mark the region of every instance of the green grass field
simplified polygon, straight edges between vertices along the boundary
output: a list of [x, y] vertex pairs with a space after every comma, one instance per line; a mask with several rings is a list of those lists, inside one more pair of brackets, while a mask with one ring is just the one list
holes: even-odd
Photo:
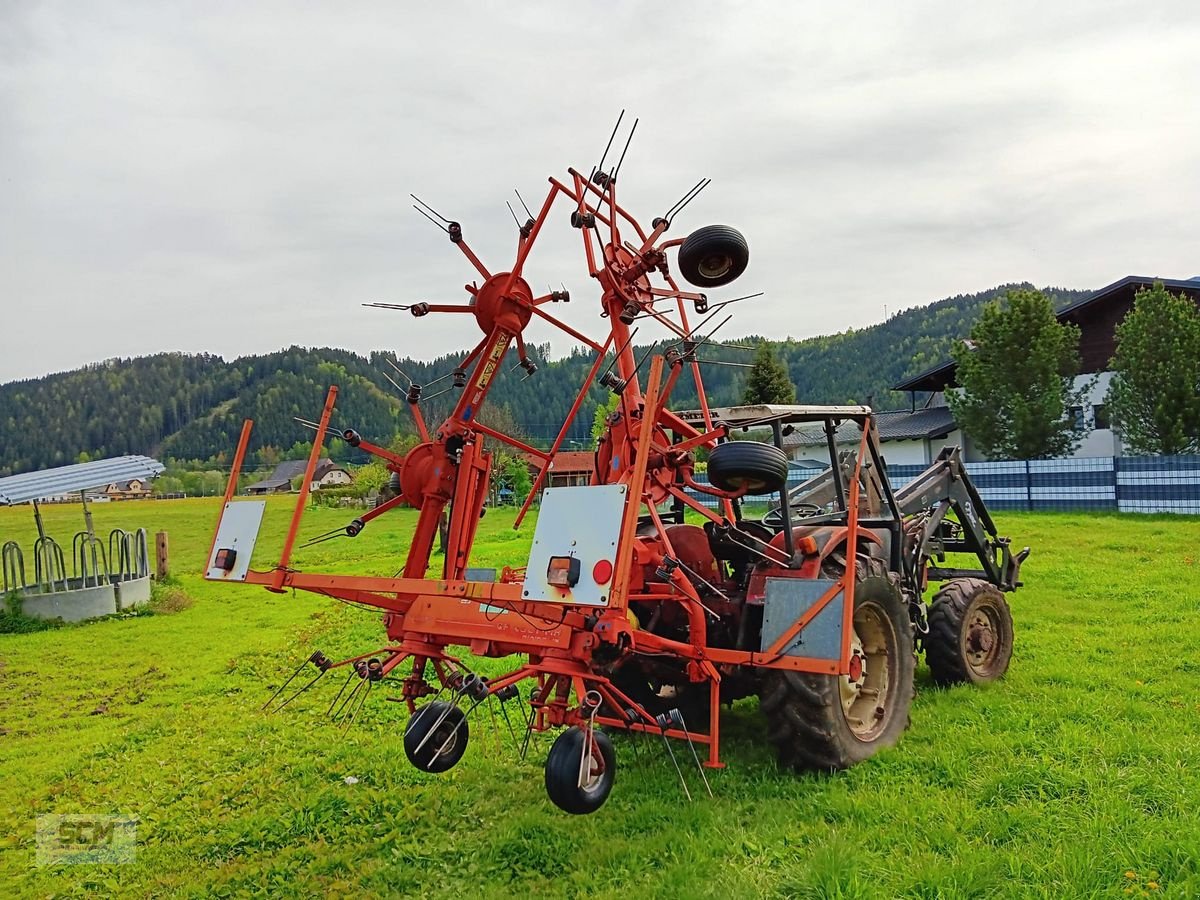
[[[408, 765], [401, 746], [405, 710], [377, 692], [347, 735], [322, 717], [337, 683], [324, 684], [277, 716], [258, 708], [301, 658], [319, 647], [332, 657], [376, 648], [383, 634], [376, 616], [317, 597], [209, 585], [196, 576], [207, 550], [217, 502], [192, 500], [96, 505], [97, 529], [143, 526], [170, 532], [174, 571], [195, 604], [179, 610], [0, 638], [0, 896], [237, 896], [940, 897], [1200, 896], [1200, 519], [1087, 514], [1002, 514], [1000, 531], [1035, 549], [1013, 602], [1018, 642], [1008, 678], [985, 689], [935, 690], [922, 666], [910, 730], [897, 748], [836, 776], [798, 776], [776, 770], [753, 700], [726, 714], [725, 770], [709, 774], [716, 797], [687, 802], [660, 744], [616, 738], [620, 770], [608, 805], [590, 818], [561, 814], [544, 796], [541, 764], [551, 738], [539, 738], [522, 763], [504, 729], [478, 718], [466, 759], [445, 776], [424, 775]], [[135, 864], [38, 868], [34, 858], [35, 818], [44, 813], [132, 814], [140, 820]], [[407, 513], [379, 520], [358, 539], [323, 543], [295, 559], [298, 567], [393, 575], [414, 516]], [[533, 529], [511, 532], [511, 511], [492, 510], [484, 521], [475, 565], [521, 562]], [[272, 500], [256, 563], [269, 563], [286, 523], [286, 505]], [[0, 539], [32, 544], [30, 510], [0, 508]], [[49, 530], [67, 545], [81, 518], [77, 506], [48, 508]], [[348, 521], [350, 510], [313, 510], [305, 531], [314, 535]]]

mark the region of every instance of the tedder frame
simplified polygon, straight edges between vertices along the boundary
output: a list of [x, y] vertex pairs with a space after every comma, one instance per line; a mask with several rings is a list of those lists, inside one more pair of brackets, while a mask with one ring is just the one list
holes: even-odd
[[[405, 392], [420, 443], [400, 455], [346, 428], [339, 438], [384, 462], [399, 491], [337, 532], [353, 538], [374, 519], [404, 503], [420, 511], [402, 568], [395, 578], [301, 572], [291, 565], [313, 477], [328, 434], [339, 388], [330, 387], [319, 419], [279, 560], [266, 570], [249, 568], [263, 504], [234, 498], [253, 430], [250, 420], [242, 428], [205, 577], [257, 585], [278, 593], [298, 588], [381, 611], [388, 641], [374, 650], [334, 662], [318, 651], [305, 661], [321, 675], [344, 667], [360, 686], [396, 681], [411, 714], [403, 742], [410, 761], [427, 772], [443, 771], [458, 762], [468, 744], [467, 714], [484, 701], [520, 699], [528, 732], [566, 726], [546, 762], [546, 785], [552, 801], [569, 812], [590, 812], [606, 801], [617, 763], [606, 729], [648, 733], [705, 747], [704, 767], [721, 768], [720, 705], [757, 692], [765, 709], [792, 696], [798, 680], [832, 692], [826, 706], [803, 714], [834, 717], [849, 736], [847, 746], [780, 752], [784, 761], [823, 769], [845, 766], [894, 741], [907, 722], [913, 643], [925, 625], [920, 596], [928, 560], [922, 549], [945, 523], [940, 518], [919, 547], [889, 485], [870, 408], [858, 406], [709, 408], [702, 375], [705, 324], [733, 300], [710, 304], [707, 294], [680, 288], [667, 255], [676, 249], [678, 271], [694, 286], [708, 290], [732, 282], [748, 265], [749, 250], [740, 233], [725, 226], [706, 226], [681, 239], [664, 239], [674, 217], [709, 183], [702, 181], [646, 229], [616, 199], [620, 164], [605, 170], [607, 151], [589, 176], [570, 168], [566, 180], [552, 179], [539, 211], [518, 224], [515, 262], [494, 273], [470, 250], [461, 226], [420, 201], [417, 210], [443, 229], [477, 274], [466, 304], [420, 303], [397, 307], [419, 318], [432, 313], [472, 316], [483, 335], [452, 373], [459, 395], [450, 414], [431, 428], [422, 411], [422, 385], [410, 384]], [[588, 347], [595, 357], [556, 438], [545, 450], [484, 424], [480, 415], [513, 348], [528, 377], [536, 372], [522, 335], [536, 319]], [[515, 519], [518, 527], [536, 500], [542, 500], [531, 556], [499, 571], [471, 569], [471, 553], [492, 473], [491, 441], [506, 444], [539, 462], [533, 485]], [[588, 276], [598, 282], [601, 337], [591, 337], [547, 308], [571, 300], [566, 288], [536, 296], [525, 276], [526, 261], [555, 209], [581, 234]], [[833, 490], [826, 504], [796, 512], [787, 498], [787, 463], [780, 436], [798, 422], [820, 423], [829, 436]], [[543, 489], [561, 447], [595, 384], [620, 397], [597, 446], [590, 486]], [[979, 555], [1000, 590], [1016, 587], [1016, 565], [988, 522], [988, 532], [966, 549]], [[510, 672], [490, 679], [477, 676], [454, 647], [481, 657], [519, 657]], [[632, 347], [636, 320], [665, 327], [669, 339], [638, 360]], [[778, 495], [775, 528], [744, 519], [742, 498]], [[668, 408], [673, 392], [685, 374], [693, 383], [700, 409], [680, 414]], [[982, 641], [1003, 642], [1007, 606], [983, 626]], [[843, 422], [857, 425], [857, 445], [840, 455], [833, 436]], [[428, 571], [440, 524], [448, 530], [440, 574]], [[730, 440], [732, 431], [768, 428], [772, 443]], [[695, 477], [699, 450], [709, 453], [708, 481]]]

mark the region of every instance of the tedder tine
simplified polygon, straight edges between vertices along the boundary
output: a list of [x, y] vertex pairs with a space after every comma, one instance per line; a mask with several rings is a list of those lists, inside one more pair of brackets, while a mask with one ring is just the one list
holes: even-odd
[[299, 674], [307, 664], [312, 663], [319, 669], [318, 674], [281, 704], [273, 711], [277, 712], [286, 706], [297, 696], [311, 688], [316, 681], [326, 673], [330, 667], [330, 662], [320, 650], [313, 652], [292, 674], [275, 692], [260, 709], [266, 710], [271, 704]]
[[689, 802], [694, 801], [686, 782], [666, 734], [672, 723], [672, 717], [668, 714], [664, 713], [655, 718], [660, 728], [660, 735], [672, 763], [680, 779], [683, 790]]
[[690, 749], [699, 773], [703, 781], [710, 798], [713, 798], [713, 792], [705, 774], [703, 767], [700, 761], [693, 741], [681, 711], [677, 708], [673, 708], [668, 712], [671, 718], [683, 731]]

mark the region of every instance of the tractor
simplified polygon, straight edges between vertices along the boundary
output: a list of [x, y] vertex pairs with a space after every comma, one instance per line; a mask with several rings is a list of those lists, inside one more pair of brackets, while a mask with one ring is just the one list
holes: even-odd
[[[329, 431], [338, 389], [331, 386], [315, 429], [312, 450], [280, 558], [267, 568], [250, 568], [265, 503], [234, 497], [253, 423], [244, 425], [204, 574], [211, 580], [260, 585], [271, 591], [305, 590], [381, 611], [385, 643], [346, 660], [312, 653], [275, 696], [304, 670], [311, 676], [283, 705], [329, 672], [345, 672], [338, 711], [360, 704], [375, 683], [391, 686], [410, 711], [402, 741], [408, 761], [426, 773], [446, 772], [462, 758], [470, 741], [470, 714], [484, 704], [517, 702], [526, 734], [564, 728], [550, 748], [543, 771], [549, 799], [568, 814], [592, 813], [607, 801], [618, 769], [612, 734], [627, 732], [689, 749], [708, 787], [704, 769], [721, 768], [721, 707], [756, 695], [781, 765], [802, 770], [844, 770], [894, 743], [908, 725], [918, 648], [939, 684], [993, 682], [1008, 669], [1014, 628], [1005, 593], [1015, 590], [1028, 548], [1015, 554], [997, 531], [956, 450], [946, 450], [927, 471], [897, 491], [890, 484], [871, 409], [864, 406], [709, 406], [703, 385], [707, 323], [733, 301], [708, 297], [741, 276], [750, 262], [747, 239], [731, 226], [711, 225], [668, 239], [676, 217], [709, 183], [704, 179], [646, 227], [617, 202], [619, 163], [606, 169], [607, 148], [598, 166], [551, 179], [541, 208], [517, 219], [515, 260], [494, 272], [470, 249], [460, 225], [414, 197], [417, 210], [439, 226], [478, 276], [466, 286], [466, 303], [385, 304], [417, 317], [446, 313], [474, 321], [482, 336], [450, 374], [458, 396], [451, 413], [430, 426], [423, 415], [423, 384], [402, 387], [421, 443], [400, 455], [348, 428], [335, 436], [383, 461], [392, 474], [392, 496], [329, 536], [352, 537], [401, 504], [420, 511], [401, 570], [391, 578], [301, 572], [291, 564], [313, 473]], [[533, 377], [523, 335], [534, 325], [555, 328], [591, 350], [592, 365], [555, 440], [542, 449], [484, 424], [479, 416], [510, 354]], [[471, 567], [472, 544], [486, 507], [495, 444], [508, 444], [538, 461], [538, 472], [514, 527], [538, 504], [530, 554], [498, 570]], [[597, 335], [590, 335], [551, 311], [571, 300], [567, 288], [538, 295], [525, 265], [538, 237], [550, 222], [578, 231], [587, 276], [595, 282]], [[561, 447], [594, 384], [619, 397], [595, 448], [590, 484], [544, 488]], [[824, 431], [829, 469], [790, 490], [783, 437], [797, 427]], [[662, 328], [667, 339], [639, 359], [632, 346], [635, 322]], [[681, 377], [693, 381], [698, 409], [672, 411], [672, 395]], [[508, 672], [488, 678], [471, 670], [472, 658], [514, 659]], [[445, 560], [430, 570], [439, 525], [445, 531]], [[947, 568], [947, 554], [973, 557], [971, 568]], [[931, 580], [942, 585], [927, 606], [924, 596]], [[698, 472], [699, 453], [707, 453], [707, 473]]]

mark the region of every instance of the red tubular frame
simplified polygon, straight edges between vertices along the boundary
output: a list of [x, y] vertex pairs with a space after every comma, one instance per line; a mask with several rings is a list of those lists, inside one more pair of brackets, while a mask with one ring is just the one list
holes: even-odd
[[[405, 494], [362, 516], [364, 523], [404, 501], [421, 509], [401, 577], [388, 578], [302, 573], [291, 568], [291, 555], [337, 393], [330, 388], [278, 566], [267, 572], [249, 572], [245, 580], [279, 592], [293, 587], [381, 609], [391, 643], [380, 651], [387, 673], [411, 658], [412, 674], [405, 679], [404, 699], [411, 708], [427, 691], [428, 662], [443, 685], [463, 666], [446, 648], [461, 645], [482, 656], [525, 655], [528, 662], [489, 683], [491, 693], [532, 678], [541, 686], [534, 698], [537, 728], [586, 722], [579, 706], [585, 692], [596, 689], [610, 708], [635, 711], [634, 721], [600, 716], [595, 721], [635, 731], [660, 732], [654, 718], [592, 667], [593, 653], [607, 643], [624, 653], [670, 655], [684, 662], [691, 680], [708, 686], [712, 731], [691, 736], [709, 747], [707, 766], [720, 767], [719, 714], [721, 673], [741, 667], [763, 667], [833, 675], [849, 673], [855, 576], [852, 549], [844, 575], [769, 647], [757, 652], [708, 646], [706, 614], [698, 587], [681, 567], [665, 582], [646, 582], [638, 575], [676, 555], [655, 504], [671, 496], [712, 522], [723, 524], [733, 519], [732, 501], [740, 495], [697, 484], [692, 476], [691, 450], [715, 447], [727, 430], [714, 424], [694, 352], [653, 357], [643, 393], [624, 315], [649, 315], [689, 341], [692, 337], [684, 303], [702, 295], [682, 292], [668, 273], [665, 288], [651, 286], [650, 275], [666, 271], [664, 250], [680, 241], [658, 242], [667, 228], [660, 223], [647, 234], [616, 200], [615, 183], [600, 189], [572, 169], [573, 190], [553, 177], [544, 202], [519, 244], [511, 270], [491, 275], [459, 235], [458, 248], [486, 282], [469, 286], [471, 305], [435, 304], [420, 312], [473, 313], [485, 335], [460, 366], [473, 368], [452, 413], [431, 434], [416, 403], [411, 405], [423, 443], [403, 457], [360, 439], [359, 448], [380, 458], [400, 475]], [[628, 485], [607, 607], [582, 609], [549, 601], [523, 599], [521, 585], [511, 580], [476, 582], [463, 579], [488, 489], [492, 458], [484, 440], [501, 440], [544, 461], [516, 520], [519, 525], [542, 485], [608, 354], [616, 349], [615, 367], [624, 384], [620, 425], [609, 428], [602, 440], [617, 465], [596, 474], [596, 482]], [[550, 451], [542, 451], [479, 422], [479, 416], [510, 346], [524, 356], [522, 332], [535, 316], [590, 347], [597, 354]], [[609, 332], [597, 342], [541, 308], [553, 295], [533, 297], [520, 273], [560, 194], [582, 218], [591, 216], [607, 230], [607, 241], [596, 227], [580, 227], [589, 272], [599, 283]], [[840, 594], [845, 598], [841, 658], [833, 660], [784, 654], [798, 633]], [[680, 604], [690, 625], [686, 641], [667, 638], [633, 626], [629, 603]], [[686, 365], [697, 388], [703, 429], [685, 422], [665, 407]], [[442, 579], [425, 577], [440, 517], [451, 506], [448, 543]], [[859, 469], [851, 482], [845, 541], [850, 549], [858, 545]], [[251, 429], [245, 424], [225, 497], [231, 501]], [[721, 498], [720, 512], [711, 511], [682, 490], [678, 481]], [[639, 237], [640, 249], [621, 242], [618, 222], [628, 223]], [[646, 510], [656, 532], [653, 538], [638, 536], [638, 519]], [[677, 325], [654, 303], [674, 299], [679, 318]], [[372, 656], [368, 654], [335, 663], [339, 667]], [[674, 445], [662, 439], [669, 431], [679, 439]], [[857, 466], [865, 456], [866, 431]], [[497, 609], [518, 615], [496, 616]]]

